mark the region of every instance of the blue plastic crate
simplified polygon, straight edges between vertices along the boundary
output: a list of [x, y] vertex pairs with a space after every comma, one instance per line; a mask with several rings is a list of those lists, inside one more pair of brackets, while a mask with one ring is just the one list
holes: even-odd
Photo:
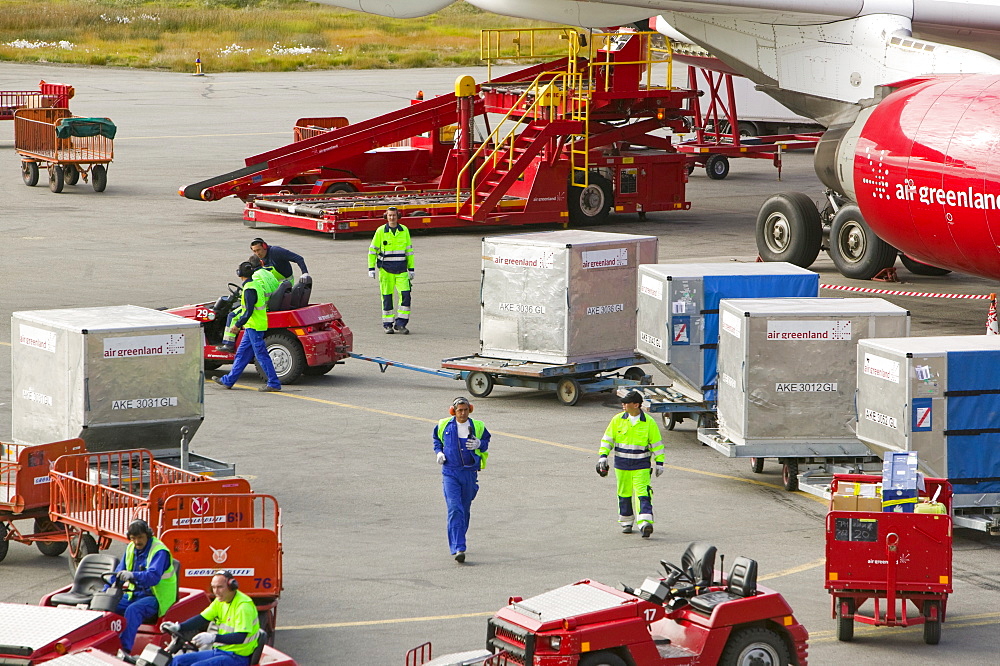
[[916, 490], [918, 482], [918, 458], [916, 452], [889, 452], [883, 462], [883, 489], [891, 489]]

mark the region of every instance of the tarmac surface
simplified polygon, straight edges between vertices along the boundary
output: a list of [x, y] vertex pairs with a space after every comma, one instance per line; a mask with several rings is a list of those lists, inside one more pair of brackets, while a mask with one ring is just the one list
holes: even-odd
[[[954, 536], [954, 585], [940, 646], [924, 645], [920, 630], [859, 627], [853, 644], [838, 643], [823, 582], [825, 505], [808, 495], [783, 491], [779, 466], [769, 460], [762, 475], [699, 444], [689, 420], [665, 435], [667, 474], [653, 481], [657, 531], [647, 540], [618, 533], [613, 482], [593, 473], [599, 437], [620, 405], [608, 394], [585, 395], [575, 407], [561, 406], [550, 393], [500, 386], [474, 410], [492, 432], [491, 458], [473, 508], [467, 564], [457, 565], [448, 554], [440, 473], [431, 448], [431, 428], [466, 386], [459, 382], [352, 359], [321, 378], [308, 378], [276, 395], [255, 392], [261, 382], [250, 368], [233, 392], [206, 385], [206, 420], [192, 443], [193, 451], [234, 463], [258, 492], [276, 495], [283, 509], [284, 573], [276, 645], [304, 665], [402, 664], [406, 650], [430, 639], [437, 654], [481, 647], [487, 618], [513, 595], [529, 596], [584, 578], [637, 585], [657, 571], [660, 558], [677, 562], [689, 541], [709, 540], [730, 558], [741, 554], [759, 560], [761, 583], [781, 591], [810, 632], [810, 663], [993, 664], [1000, 649], [1000, 538], [959, 529]], [[434, 368], [445, 358], [478, 352], [480, 238], [503, 229], [415, 234], [416, 268], [411, 336], [381, 334], [377, 288], [366, 274], [367, 237], [334, 241], [315, 233], [276, 227], [249, 229], [242, 224], [240, 201], [196, 202], [177, 197], [178, 187], [240, 167], [245, 157], [289, 143], [295, 118], [343, 114], [356, 121], [406, 105], [418, 89], [429, 95], [449, 92], [460, 72], [484, 79], [484, 69], [207, 75], [36, 66], [2, 65], [0, 90], [33, 88], [39, 79], [71, 83], [78, 93], [70, 106], [77, 115], [110, 117], [120, 129], [105, 194], [82, 183], [59, 194], [22, 185], [10, 124], [0, 124], [0, 238], [2, 242], [0, 346], [9, 346], [11, 311], [130, 304], [154, 308], [213, 300], [223, 293], [255, 235], [304, 255], [315, 280], [312, 302], [334, 301], [355, 334], [355, 351]], [[798, 190], [819, 200], [822, 192], [807, 154], [786, 155], [782, 181], [767, 160], [734, 160], [728, 180], [710, 181], [700, 169], [689, 180], [690, 211], [621, 217], [600, 230], [657, 235], [660, 262], [754, 260], [754, 216], [765, 198], [776, 191]], [[14, 543], [0, 567], [0, 601], [36, 603], [43, 593], [70, 582], [65, 557], [44, 558], [33, 548]], [[986, 302], [887, 296], [912, 311], [913, 335], [983, 333]], [[996, 283], [967, 276], [917, 277], [900, 267], [901, 287], [842, 279], [824, 253], [814, 266], [824, 283], [978, 295], [998, 291]], [[9, 441], [10, 356], [0, 348], [0, 439]]]

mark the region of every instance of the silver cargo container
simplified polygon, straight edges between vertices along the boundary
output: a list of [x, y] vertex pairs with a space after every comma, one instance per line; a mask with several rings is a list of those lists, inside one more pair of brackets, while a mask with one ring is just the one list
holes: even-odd
[[203, 334], [199, 323], [176, 315], [135, 306], [104, 307], [16, 312], [12, 314], [12, 434], [16, 441], [35, 444], [81, 437], [91, 452], [134, 448], [179, 449], [182, 427], [188, 426], [187, 440], [192, 437], [204, 418]]
[[907, 336], [910, 324], [908, 311], [879, 298], [787, 298], [722, 300], [720, 311], [719, 381], [718, 417], [720, 433], [736, 445], [757, 444], [857, 444], [855, 428], [856, 347], [860, 339]]
[[860, 341], [857, 351], [857, 390], [858, 438], [881, 451], [916, 451], [924, 472], [932, 476], [950, 479], [955, 493], [954, 506], [1000, 510], [1000, 370], [1000, 336], [970, 335], [868, 340]]
[[657, 261], [657, 237], [587, 231], [566, 230], [484, 238], [481, 292], [481, 352], [483, 356], [562, 364], [633, 355], [634, 351], [637, 266]]
[[811, 297], [818, 296], [818, 274], [787, 263], [727, 263], [644, 264], [639, 270], [639, 283], [636, 343], [636, 350], [670, 378], [686, 387], [684, 392], [699, 400], [714, 400], [716, 396], [718, 325], [718, 302], [724, 298]]

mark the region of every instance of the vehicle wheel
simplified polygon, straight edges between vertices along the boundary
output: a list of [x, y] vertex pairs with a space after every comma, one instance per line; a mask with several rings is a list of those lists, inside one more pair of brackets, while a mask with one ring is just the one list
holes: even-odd
[[893, 266], [897, 253], [893, 247], [874, 234], [861, 215], [859, 208], [852, 203], [841, 208], [833, 218], [830, 233], [830, 255], [840, 273], [848, 278], [866, 280], [870, 279], [886, 268]]
[[579, 382], [571, 378], [564, 378], [558, 382], [556, 390], [556, 397], [561, 403], [567, 406], [574, 406], [578, 401], [582, 392]]
[[641, 383], [646, 374], [641, 368], [635, 366], [629, 368], [623, 373], [623, 377], [628, 380]]
[[[837, 625], [836, 632], [838, 641], [847, 642], [852, 641], [854, 633], [854, 600], [850, 598], [836, 599], [836, 607]], [[842, 606], [845, 602], [848, 606], [848, 615], [844, 615]]]
[[263, 630], [268, 634], [266, 644], [273, 647], [274, 643], [275, 628], [274, 627], [274, 619], [270, 610], [263, 610], [258, 612], [258, 618], [259, 628]]
[[708, 157], [705, 163], [706, 172], [709, 178], [715, 180], [721, 180], [726, 178], [730, 171], [729, 159], [725, 155], [717, 154], [713, 154]]
[[[68, 544], [64, 541], [59, 542], [36, 542], [35, 544], [40, 552], [45, 556], [50, 557], [55, 557], [60, 555], [67, 550]], [[54, 523], [50, 520], [41, 518], [36, 518], [34, 522], [34, 529], [35, 533], [39, 533], [50, 532], [59, 530], [59, 526]]]
[[765, 458], [755, 457], [750, 457], [750, 467], [752, 472], [758, 474], [763, 473], [764, 462]]
[[[941, 635], [941, 606], [939, 601], [926, 601], [923, 608], [925, 618], [925, 622], [923, 626], [923, 638], [925, 643], [931, 645], [935, 645], [939, 643]], [[932, 608], [936, 608], [937, 620], [931, 621], [930, 618]]]
[[615, 654], [610, 652], [599, 652], [589, 654], [579, 660], [579, 666], [628, 666], [622, 658]]
[[[293, 384], [300, 378], [306, 365], [305, 355], [300, 342], [292, 334], [281, 332], [265, 334], [264, 342], [278, 378], [282, 385]], [[256, 359], [255, 364], [260, 375], [265, 377]]]
[[784, 488], [788, 491], [797, 491], [799, 487], [798, 474], [798, 462], [793, 460], [786, 460], [782, 462], [782, 478]]
[[84, 532], [73, 535], [70, 539], [70, 554], [68, 558], [68, 563], [71, 574], [75, 576], [76, 570], [83, 557], [89, 554], [99, 553], [99, 549], [96, 540], [89, 533]]
[[58, 165], [51, 165], [48, 169], [49, 189], [54, 193], [61, 193], [64, 186], [64, 175], [63, 168]]
[[9, 549], [9, 541], [6, 540], [8, 529], [6, 523], [0, 523], [0, 562], [2, 562], [5, 558]]
[[327, 187], [324, 192], [326, 194], [349, 193], [353, 193], [357, 191], [353, 186], [347, 183], [334, 183]]
[[809, 268], [814, 262], [819, 253], [823, 237], [823, 229], [818, 210], [813, 202], [807, 195], [797, 192], [790, 192], [775, 195], [766, 200], [758, 213], [756, 224], [756, 242], [759, 254], [764, 261], [775, 262], [788, 262], [803, 268]]
[[788, 649], [780, 635], [770, 629], [762, 627], [751, 627], [732, 633], [719, 661], [720, 666], [786, 666], [791, 662]]
[[492, 376], [486, 373], [478, 371], [474, 371], [469, 373], [466, 378], [466, 385], [468, 390], [471, 395], [477, 398], [485, 398], [492, 392], [494, 385], [494, 380]]
[[572, 225], [595, 225], [607, 223], [613, 203], [613, 194], [610, 182], [606, 178], [592, 172], [589, 176], [589, 185], [585, 187], [574, 185], [569, 186], [568, 199], [569, 220]]
[[694, 172], [697, 163], [693, 160], [688, 160], [686, 167], [686, 171], [689, 176]]
[[748, 138], [760, 136], [760, 131], [755, 123], [746, 121], [739, 121], [738, 126], [739, 134], [741, 138]]
[[325, 364], [318, 366], [308, 366], [303, 370], [303, 374], [309, 376], [319, 376], [324, 375], [334, 369], [335, 364]]
[[93, 188], [96, 192], [101, 192], [105, 191], [107, 184], [107, 170], [105, 166], [101, 164], [97, 164], [92, 167], [91, 174], [91, 180]]
[[923, 263], [911, 258], [904, 254], [900, 253], [899, 257], [904, 267], [915, 275], [926, 276], [942, 276], [951, 273], [949, 269], [944, 269]]
[[37, 163], [29, 161], [22, 161], [21, 166], [23, 182], [30, 187], [37, 185], [39, 178], [39, 172]]
[[665, 429], [669, 431], [673, 431], [677, 424], [683, 421], [683, 416], [677, 412], [662, 412], [662, 419]]
[[76, 165], [65, 165], [63, 168], [64, 180], [65, 184], [72, 186], [76, 185], [78, 183], [80, 175]]

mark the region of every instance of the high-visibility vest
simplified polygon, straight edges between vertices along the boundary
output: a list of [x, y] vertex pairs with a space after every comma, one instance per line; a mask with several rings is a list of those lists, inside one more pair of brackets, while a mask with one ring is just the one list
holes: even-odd
[[227, 604], [216, 598], [200, 615], [210, 622], [216, 622], [216, 634], [246, 633], [246, 637], [242, 643], [234, 644], [217, 644], [213, 647], [222, 651], [227, 651], [240, 656], [250, 656], [254, 651], [258, 643], [257, 636], [259, 629], [258, 611], [252, 599], [241, 591], [237, 590], [233, 599]]
[[[178, 582], [173, 558], [170, 552], [161, 541], [154, 537], [150, 537], [151, 544], [147, 559], [147, 566], [158, 552], [165, 551], [168, 557], [169, 565], [162, 576], [159, 582], [150, 589], [158, 603], [158, 613], [161, 618], [176, 601], [178, 594]], [[126, 548], [125, 557], [125, 568], [130, 571], [134, 571], [133, 567], [135, 562], [135, 545], [131, 541]]]
[[[485, 428], [485, 423], [471, 418], [468, 420], [472, 423], [474, 436], [478, 439], [481, 439]], [[444, 430], [446, 426], [454, 417], [447, 417], [439, 421], [437, 432], [437, 437], [441, 442], [443, 447], [445, 443], [444, 436]], [[483, 451], [476, 449], [472, 452], [480, 458], [479, 470], [485, 469], [486, 463], [489, 455], [488, 451]]]
[[245, 298], [248, 290], [252, 290], [256, 292], [257, 296], [257, 301], [254, 306], [253, 311], [245, 324], [245, 328], [250, 328], [259, 331], [265, 331], [268, 329], [266, 305], [267, 305], [267, 298], [259, 284], [252, 280], [245, 282], [241, 295], [241, 305], [245, 313], [246, 310], [246, 302]]

